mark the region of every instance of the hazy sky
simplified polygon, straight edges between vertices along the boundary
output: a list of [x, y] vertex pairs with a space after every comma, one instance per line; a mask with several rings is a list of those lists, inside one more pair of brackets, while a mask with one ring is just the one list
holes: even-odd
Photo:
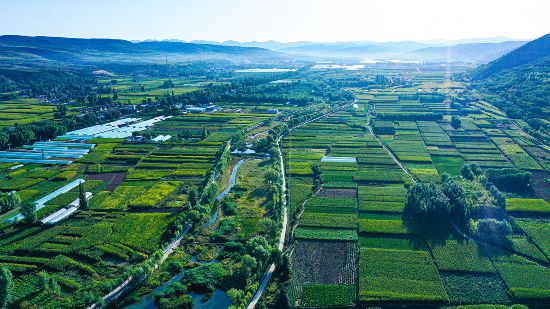
[[304, 40], [317, 41], [339, 41], [362, 40], [388, 41], [405, 40], [454, 39], [502, 36], [519, 39], [531, 39], [550, 32], [550, 0], [544, 0], [316, 0], [149, 0], [0, 0], [0, 34], [41, 35], [53, 36], [136, 39], [231, 40], [248, 41], [252, 40], [263, 41], [267, 40], [292, 41]]

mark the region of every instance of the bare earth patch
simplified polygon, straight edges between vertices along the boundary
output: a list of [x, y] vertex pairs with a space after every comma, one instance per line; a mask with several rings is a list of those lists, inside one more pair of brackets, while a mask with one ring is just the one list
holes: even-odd
[[96, 174], [88, 175], [86, 179], [91, 180], [97, 180], [106, 181], [110, 183], [106, 186], [104, 190], [111, 191], [111, 192], [115, 190], [122, 182], [127, 175], [127, 173], [98, 173], [100, 174]]

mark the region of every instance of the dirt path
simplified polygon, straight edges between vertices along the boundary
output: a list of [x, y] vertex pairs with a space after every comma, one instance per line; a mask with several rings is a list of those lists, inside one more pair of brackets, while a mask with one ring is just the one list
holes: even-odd
[[[549, 268], [548, 266], [542, 264], [538, 261], [529, 256], [515, 250], [511, 250], [496, 246], [483, 241], [477, 239], [463, 232], [455, 223], [451, 221], [450, 223], [458, 234], [467, 239], [473, 241], [478, 244], [491, 247], [500, 249], [510, 253], [516, 254], [528, 260], [537, 264], [542, 267]], [[369, 120], [368, 127], [370, 132], [374, 137], [382, 146], [399, 166], [399, 167], [411, 177], [412, 181], [416, 183], [417, 181], [416, 177], [414, 177], [383, 143], [374, 133], [371, 126]]]
[[416, 175], [415, 177], [397, 158], [393, 153], [378, 136], [374, 134], [372, 127], [370, 124], [370, 113], [367, 122], [367, 126], [370, 133], [391, 157], [398, 166], [411, 178], [413, 182], [417, 181]]
[[318, 195], [322, 187], [322, 185], [319, 189], [306, 199], [300, 204], [300, 210], [298, 214], [297, 213], [296, 221], [291, 230], [290, 239], [293, 239], [293, 237], [295, 230], [297, 227], [299, 222], [302, 215], [305, 210], [305, 203], [306, 203], [312, 198], [313, 198]]

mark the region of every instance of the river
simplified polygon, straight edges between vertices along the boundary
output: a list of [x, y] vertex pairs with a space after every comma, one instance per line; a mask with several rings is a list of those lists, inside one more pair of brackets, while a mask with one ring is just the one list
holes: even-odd
[[[207, 300], [203, 302], [203, 294], [190, 293], [193, 300], [193, 308], [198, 309], [228, 308], [231, 304], [231, 300], [223, 290], [216, 289], [211, 297]], [[158, 307], [155, 303], [155, 295], [165, 290], [174, 282], [179, 282], [184, 276], [186, 271], [183, 271], [162, 284], [149, 293], [142, 296], [140, 302], [124, 307], [126, 309], [157, 309]], [[216, 197], [219, 200], [223, 199], [231, 190], [236, 184], [237, 172], [245, 161], [243, 158], [234, 167], [231, 173], [229, 181], [229, 186]], [[208, 222], [203, 225], [203, 229], [212, 225], [217, 219], [220, 211], [217, 209], [211, 216]], [[196, 261], [195, 255], [192, 259]]]

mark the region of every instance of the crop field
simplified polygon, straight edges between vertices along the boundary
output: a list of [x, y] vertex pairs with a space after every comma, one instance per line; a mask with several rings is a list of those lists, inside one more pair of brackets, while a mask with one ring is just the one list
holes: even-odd
[[[116, 308], [143, 302], [147, 308], [205, 307], [216, 307], [210, 301], [223, 301], [219, 307], [246, 308], [257, 291], [263, 292], [256, 308], [280, 308], [287, 299], [291, 308], [408, 308], [526, 304], [538, 308], [550, 307], [550, 153], [547, 147], [522, 130], [488, 99], [479, 97], [468, 82], [452, 81], [448, 70], [467, 68], [426, 63], [376, 63], [357, 70], [315, 67], [309, 64], [291, 71], [253, 73], [248, 65], [197, 64], [196, 71], [165, 78], [161, 68], [153, 74], [104, 75], [94, 81], [92, 96], [67, 99], [66, 125], [57, 139], [81, 139], [91, 150], [67, 165], [12, 162], [0, 163], [0, 266], [12, 272], [15, 284], [9, 306], [16, 308], [83, 308], [97, 302], [131, 276], [137, 278], [125, 292], [107, 305]], [[61, 124], [59, 104], [24, 97], [0, 102], [0, 117], [5, 135], [23, 125], [49, 120]], [[171, 116], [127, 138], [61, 137], [64, 132], [133, 116], [147, 120], [162, 115]], [[203, 106], [214, 104], [221, 109], [185, 113], [186, 105]], [[417, 189], [428, 198], [415, 201]], [[286, 234], [280, 232], [287, 214]], [[29, 203], [39, 208], [29, 214]], [[21, 202], [13, 201], [15, 191]], [[18, 137], [14, 133], [6, 143]], [[33, 147], [15, 147], [17, 151]]]
[[[479, 113], [464, 113], [447, 103], [441, 93], [454, 93], [452, 88], [431, 91], [441, 86], [441, 76], [435, 74], [426, 80], [418, 80], [419, 86], [410, 88], [354, 90], [358, 99], [358, 109], [337, 112], [292, 131], [283, 141], [290, 198], [291, 217], [297, 218], [292, 234], [296, 246], [293, 250], [289, 296], [294, 307], [340, 307], [432, 304], [436, 306], [457, 305], [529, 303], [548, 304], [547, 290], [550, 286], [545, 276], [550, 251], [548, 213], [550, 208], [543, 198], [510, 194], [506, 199], [508, 215], [517, 217], [518, 230], [512, 239], [513, 251], [496, 253], [475, 242], [450, 233], [436, 239], [409, 229], [402, 216], [409, 189], [414, 181], [441, 183], [443, 175], [461, 176], [464, 163], [476, 163], [482, 170], [508, 168], [537, 173], [544, 167], [547, 152], [539, 146], [523, 139], [513, 130], [501, 125], [503, 113], [486, 102], [476, 102]], [[356, 264], [357, 292], [352, 302], [347, 300], [346, 283], [335, 279], [341, 275], [334, 269], [320, 273], [319, 263], [335, 263], [335, 252], [327, 252], [320, 248], [341, 246], [353, 244], [360, 261]], [[368, 130], [367, 110], [371, 110], [370, 124], [380, 143]], [[398, 166], [392, 155], [411, 173], [413, 180]], [[460, 115], [460, 125], [450, 123], [453, 115]], [[336, 290], [342, 291], [339, 297], [323, 297]], [[536, 283], [525, 280], [532, 276], [539, 279]], [[321, 159], [331, 157], [330, 162]]]
[[[204, 186], [232, 135], [269, 117], [265, 115], [244, 115], [241, 122], [230, 121], [236, 117], [215, 114], [209, 117], [201, 116], [199, 126], [210, 132], [207, 137], [162, 143], [137, 143], [116, 139], [95, 138], [89, 141], [97, 146], [88, 154], [67, 167], [31, 164], [15, 169], [9, 169], [17, 164], [2, 163], [0, 190], [6, 192], [16, 190], [23, 201], [32, 202], [78, 178], [84, 180], [83, 190], [92, 193], [88, 209], [79, 211], [60, 223], [53, 225], [36, 225], [31, 227], [4, 222], [20, 213], [18, 208], [2, 214], [0, 263], [14, 274], [15, 285], [14, 300], [17, 304], [42, 303], [52, 307], [62, 306], [60, 302], [71, 302], [77, 306], [87, 300], [83, 295], [93, 293], [97, 295], [105, 294], [127, 277], [129, 268], [147, 262], [159, 249], [164, 248], [173, 236], [168, 233], [181, 215], [190, 212], [186, 205], [190, 192]], [[227, 229], [235, 219], [238, 223], [234, 235], [244, 239], [257, 235], [263, 228], [261, 221], [266, 213], [266, 204], [272, 199], [268, 193], [258, 194], [264, 187], [253, 179], [262, 179], [267, 160], [251, 160], [246, 163], [239, 178], [241, 190], [230, 198], [240, 205], [235, 215], [224, 218], [224, 233], [233, 234]], [[39, 220], [79, 199], [79, 189], [77, 187], [50, 200], [36, 213]], [[154, 134], [198, 127], [190, 119], [199, 119], [194, 116], [182, 116], [183, 121], [162, 122], [150, 129]], [[61, 297], [49, 298], [40, 285], [43, 276], [55, 278], [61, 287]]]
[[53, 118], [53, 113], [56, 107], [53, 105], [44, 104], [34, 99], [15, 99], [17, 100], [1, 101], [0, 104], [0, 127], [10, 127], [17, 124], [28, 124], [36, 121], [47, 120]]
[[109, 87], [111, 93], [117, 93], [119, 101], [129, 104], [138, 104], [148, 100], [170, 95], [179, 95], [198, 90], [204, 86], [204, 84], [200, 83], [205, 81], [202, 79], [171, 79], [171, 84], [169, 85], [165, 84], [166, 79], [138, 78], [130, 78], [122, 76], [113, 76], [112, 78], [99, 80], [99, 83], [104, 87]]

